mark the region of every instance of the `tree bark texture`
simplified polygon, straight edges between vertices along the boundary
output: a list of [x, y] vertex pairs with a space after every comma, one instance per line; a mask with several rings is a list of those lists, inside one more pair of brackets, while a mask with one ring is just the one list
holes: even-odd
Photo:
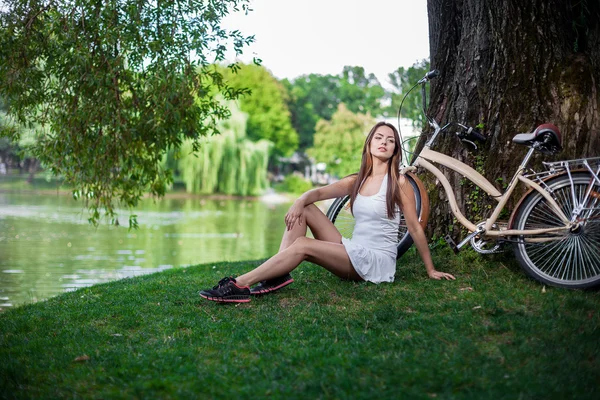
[[[554, 156], [536, 154], [529, 165], [540, 170], [542, 161], [600, 156], [600, 87], [600, 0], [428, 0], [431, 66], [440, 70], [441, 76], [431, 82], [431, 98], [428, 113], [439, 122], [457, 121], [470, 126], [480, 125], [482, 133], [489, 138], [476, 152], [467, 148], [452, 134], [442, 135], [433, 149], [455, 157], [475, 168], [502, 191], [516, 170], [526, 152], [526, 147], [513, 144], [511, 140], [516, 133], [531, 132], [541, 123], [552, 123], [561, 129], [564, 151]], [[476, 223], [489, 216], [496, 202], [456, 173], [443, 170], [453, 185], [461, 209], [470, 220]], [[456, 239], [466, 232], [456, 228], [442, 188], [431, 174], [419, 174], [426, 181], [432, 202], [432, 213], [428, 230], [429, 235], [442, 236], [450, 231]], [[509, 206], [517, 202], [521, 192], [514, 195]]]

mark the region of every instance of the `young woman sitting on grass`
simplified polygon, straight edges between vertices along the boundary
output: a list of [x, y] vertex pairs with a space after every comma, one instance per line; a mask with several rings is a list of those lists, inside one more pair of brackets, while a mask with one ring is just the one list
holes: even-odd
[[[341, 278], [358, 281], [383, 282], [393, 282], [396, 269], [397, 235], [401, 209], [404, 215], [410, 234], [425, 265], [429, 277], [433, 279], [456, 279], [453, 275], [437, 271], [433, 265], [426, 238], [418, 220], [412, 186], [399, 171], [401, 156], [399, 136], [395, 126], [380, 121], [369, 132], [363, 148], [361, 165], [358, 174], [348, 176], [335, 183], [306, 192], [294, 202], [285, 217], [286, 228], [278, 253], [253, 270], [236, 278], [226, 276], [214, 288], [201, 291], [199, 295], [208, 300], [223, 302], [249, 302], [251, 296], [273, 292], [293, 282], [290, 272], [305, 260], [320, 265]], [[343, 238], [335, 226], [313, 203], [327, 199], [342, 197], [347, 195], [351, 196], [350, 202], [355, 221], [352, 239]], [[306, 238], [308, 226], [316, 239]]]

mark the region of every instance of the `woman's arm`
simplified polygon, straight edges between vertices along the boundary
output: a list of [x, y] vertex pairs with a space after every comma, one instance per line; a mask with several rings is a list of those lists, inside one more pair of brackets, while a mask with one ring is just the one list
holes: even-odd
[[453, 275], [436, 270], [433, 264], [426, 237], [418, 219], [413, 188], [404, 175], [400, 175], [399, 180], [399, 187], [401, 195], [402, 209], [407, 225], [409, 233], [425, 265], [429, 277], [433, 279], [456, 279]]
[[351, 189], [356, 179], [355, 175], [348, 176], [338, 181], [328, 185], [310, 190], [304, 193], [298, 200], [302, 200], [305, 206], [318, 201], [335, 198], [342, 197], [350, 194]]
[[344, 178], [332, 184], [310, 190], [301, 195], [290, 208], [285, 218], [285, 222], [288, 230], [290, 230], [296, 222], [300, 223], [303, 218], [304, 208], [309, 205], [318, 201], [345, 196], [350, 194], [351, 189], [356, 179], [356, 175], [352, 175]]

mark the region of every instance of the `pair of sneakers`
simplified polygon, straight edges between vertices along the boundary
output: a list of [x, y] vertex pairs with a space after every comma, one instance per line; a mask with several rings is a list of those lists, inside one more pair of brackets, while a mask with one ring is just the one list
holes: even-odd
[[273, 292], [290, 284], [294, 281], [289, 273], [283, 276], [263, 281], [252, 288], [238, 285], [234, 277], [226, 277], [220, 280], [217, 285], [210, 289], [204, 290], [199, 292], [200, 296], [208, 300], [220, 302], [236, 302], [234, 303], [250, 302], [250, 296], [262, 295]]

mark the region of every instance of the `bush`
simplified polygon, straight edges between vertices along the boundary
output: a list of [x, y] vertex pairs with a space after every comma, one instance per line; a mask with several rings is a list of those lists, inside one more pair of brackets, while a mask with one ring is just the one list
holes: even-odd
[[305, 179], [301, 176], [297, 174], [293, 174], [286, 176], [283, 182], [283, 190], [287, 192], [297, 194], [301, 194], [309, 190], [313, 187], [312, 183], [308, 180]]

